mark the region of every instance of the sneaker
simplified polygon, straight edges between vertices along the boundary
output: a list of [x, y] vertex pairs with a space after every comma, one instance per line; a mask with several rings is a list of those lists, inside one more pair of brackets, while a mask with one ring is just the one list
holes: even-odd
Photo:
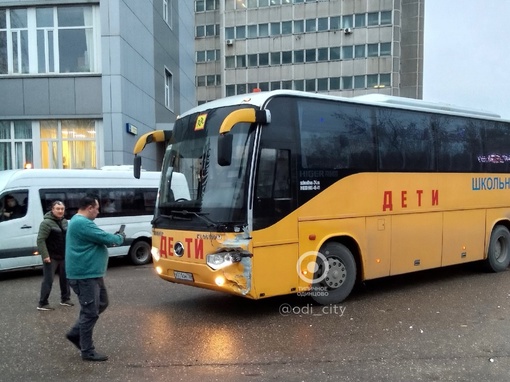
[[92, 351], [88, 353], [82, 353], [81, 358], [82, 356], [82, 360], [87, 361], [106, 361], [108, 358], [108, 356], [98, 353], [96, 351]]
[[60, 305], [65, 306], [71, 307], [74, 306], [74, 303], [71, 302], [71, 300], [65, 300], [67, 301], [62, 301], [60, 304]]
[[80, 343], [80, 338], [78, 335], [77, 337], [71, 336], [68, 332], [66, 335], [67, 340], [68, 340], [75, 346], [80, 350], [81, 350]]
[[37, 310], [44, 311], [52, 311], [55, 309], [48, 304], [44, 304], [46, 305], [39, 305], [37, 306]]

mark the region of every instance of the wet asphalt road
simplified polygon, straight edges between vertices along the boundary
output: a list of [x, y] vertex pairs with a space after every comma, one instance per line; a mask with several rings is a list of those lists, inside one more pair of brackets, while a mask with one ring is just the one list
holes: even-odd
[[134, 268], [115, 258], [111, 263], [107, 277], [111, 305], [98, 321], [94, 336], [97, 350], [110, 355], [108, 362], [92, 363], [82, 361], [77, 351], [63, 336], [77, 317], [78, 307], [60, 307], [57, 279], [50, 301], [57, 309], [52, 312], [38, 312], [36, 308], [42, 273], [36, 270], [0, 274], [0, 381], [254, 381], [510, 381], [510, 270], [499, 274], [482, 273], [474, 266], [455, 267], [374, 281], [358, 287], [351, 297], [341, 305], [320, 307], [303, 297], [289, 296], [253, 301], [209, 291], [168, 283], [155, 276], [151, 265]]

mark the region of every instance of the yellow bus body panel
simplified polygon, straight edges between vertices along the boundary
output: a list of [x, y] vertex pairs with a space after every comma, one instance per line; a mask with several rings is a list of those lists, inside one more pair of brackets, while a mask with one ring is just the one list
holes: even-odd
[[[350, 249], [357, 258], [360, 278], [364, 280], [485, 259], [491, 231], [496, 223], [510, 221], [508, 190], [503, 189], [479, 190], [473, 186], [476, 179], [483, 176], [505, 179], [505, 175], [437, 173], [360, 173], [343, 178], [270, 227], [254, 231], [245, 249], [253, 254], [249, 270], [240, 263], [215, 271], [206, 265], [205, 256], [221, 248], [225, 240], [235, 240], [235, 234], [154, 230], [153, 246], [161, 246], [161, 235], [172, 237], [172, 242], [189, 243], [191, 253], [180, 258], [170, 255], [154, 263], [164, 269], [161, 277], [167, 280], [246, 296], [255, 299], [309, 290], [311, 286], [309, 265], [315, 262], [314, 254], [329, 240], [352, 243]], [[173, 271], [193, 273], [194, 282], [183, 282], [175, 279]], [[225, 276], [229, 282], [220, 287], [214, 281], [219, 274]], [[195, 248], [201, 248], [203, 256], [196, 257]], [[200, 237], [215, 239], [202, 239], [203, 244], [196, 244]], [[167, 239], [166, 245], [168, 254], [170, 246]]]

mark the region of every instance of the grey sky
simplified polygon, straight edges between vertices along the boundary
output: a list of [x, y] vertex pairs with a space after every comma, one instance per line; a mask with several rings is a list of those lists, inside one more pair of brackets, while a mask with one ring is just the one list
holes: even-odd
[[510, 120], [510, 21], [510, 0], [425, 0], [424, 75], [424, 100], [441, 102], [494, 112]]

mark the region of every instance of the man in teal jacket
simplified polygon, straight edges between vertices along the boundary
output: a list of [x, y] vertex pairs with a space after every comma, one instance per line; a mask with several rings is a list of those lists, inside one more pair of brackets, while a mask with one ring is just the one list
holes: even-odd
[[95, 351], [92, 337], [94, 327], [100, 315], [108, 307], [108, 297], [103, 278], [106, 272], [108, 261], [107, 245], [121, 245], [126, 237], [123, 233], [110, 234], [99, 228], [93, 221], [99, 213], [99, 204], [97, 198], [86, 196], [80, 200], [78, 213], [69, 221], [66, 239], [66, 259], [65, 263], [67, 276], [71, 287], [78, 297], [81, 307], [78, 320], [65, 337], [81, 350], [81, 356], [83, 360], [92, 361], [106, 361], [108, 357]]

